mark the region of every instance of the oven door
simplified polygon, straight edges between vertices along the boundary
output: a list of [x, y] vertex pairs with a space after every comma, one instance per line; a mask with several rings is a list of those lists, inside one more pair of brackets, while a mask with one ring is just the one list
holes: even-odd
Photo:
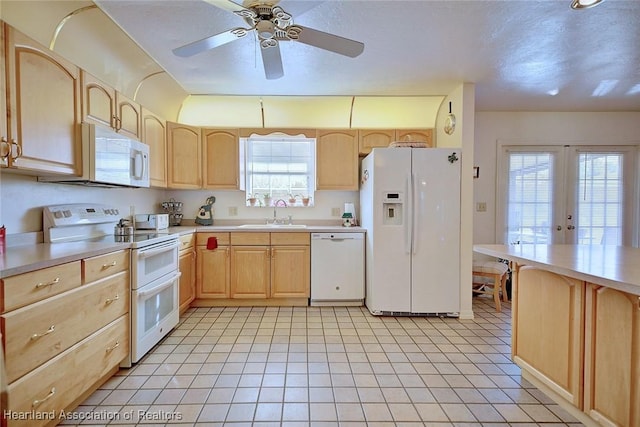
[[133, 290], [131, 303], [132, 307], [131, 344], [131, 362], [134, 363], [138, 361], [173, 328], [179, 323], [179, 279], [181, 272], [176, 272], [160, 278], [137, 290]]
[[153, 281], [178, 270], [178, 253], [179, 241], [176, 239], [170, 241], [142, 248], [132, 250], [132, 289], [138, 289]]

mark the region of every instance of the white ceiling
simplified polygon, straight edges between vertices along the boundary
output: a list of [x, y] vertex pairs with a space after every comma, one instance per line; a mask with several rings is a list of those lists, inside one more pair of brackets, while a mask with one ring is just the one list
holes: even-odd
[[558, 111], [640, 111], [640, 0], [608, 0], [596, 7], [577, 11], [570, 8], [571, 0], [525, 0], [417, 1], [393, 0], [304, 1], [282, 0], [279, 5], [294, 16], [294, 23], [364, 42], [364, 52], [356, 58], [350, 58], [292, 41], [281, 43], [285, 77], [277, 80], [266, 80], [255, 36], [249, 36], [188, 58], [173, 56], [172, 49], [229, 29], [246, 25], [244, 19], [201, 0], [96, 0], [96, 4], [191, 94], [260, 95], [446, 95], [463, 82], [476, 83], [476, 109], [481, 110]]

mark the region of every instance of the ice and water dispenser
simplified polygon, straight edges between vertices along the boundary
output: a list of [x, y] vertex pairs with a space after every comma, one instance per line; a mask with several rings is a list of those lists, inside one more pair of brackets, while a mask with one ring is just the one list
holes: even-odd
[[383, 217], [382, 221], [383, 225], [403, 225], [403, 210], [404, 200], [402, 192], [384, 192], [382, 200], [383, 210]]

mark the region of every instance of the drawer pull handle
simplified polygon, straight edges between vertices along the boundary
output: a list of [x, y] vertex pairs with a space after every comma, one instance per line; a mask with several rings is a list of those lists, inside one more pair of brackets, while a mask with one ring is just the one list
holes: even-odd
[[52, 286], [59, 283], [61, 278], [57, 277], [55, 279], [49, 282], [41, 282], [35, 285], [35, 288], [38, 289], [49, 286]]
[[45, 332], [38, 334], [39, 333], [33, 334], [30, 338], [31, 340], [35, 340], [45, 336], [54, 332], [55, 330], [55, 325], [51, 325]]
[[113, 346], [109, 347], [106, 348], [106, 352], [109, 353], [111, 352], [120, 346], [120, 342], [118, 341], [116, 341], [116, 342]]
[[102, 267], [103, 270], [108, 268], [113, 267], [117, 265], [117, 262], [115, 261], [112, 262], [107, 264], [103, 264]]
[[116, 294], [114, 298], [109, 298], [105, 300], [105, 305], [108, 305], [118, 300], [119, 300], [119, 294]]
[[37, 399], [32, 402], [32, 407], [34, 408], [38, 406], [50, 398], [54, 395], [55, 395], [56, 391], [55, 387], [53, 387], [47, 396], [41, 399]]

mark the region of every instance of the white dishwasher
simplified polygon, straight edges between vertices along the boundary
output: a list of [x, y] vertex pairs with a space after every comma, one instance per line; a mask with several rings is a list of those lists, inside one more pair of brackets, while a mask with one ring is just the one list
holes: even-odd
[[311, 233], [311, 295], [310, 304], [318, 306], [326, 305], [347, 306], [363, 305], [365, 294], [365, 285], [364, 276], [365, 272], [364, 233], [352, 232], [335, 232], [331, 233]]

